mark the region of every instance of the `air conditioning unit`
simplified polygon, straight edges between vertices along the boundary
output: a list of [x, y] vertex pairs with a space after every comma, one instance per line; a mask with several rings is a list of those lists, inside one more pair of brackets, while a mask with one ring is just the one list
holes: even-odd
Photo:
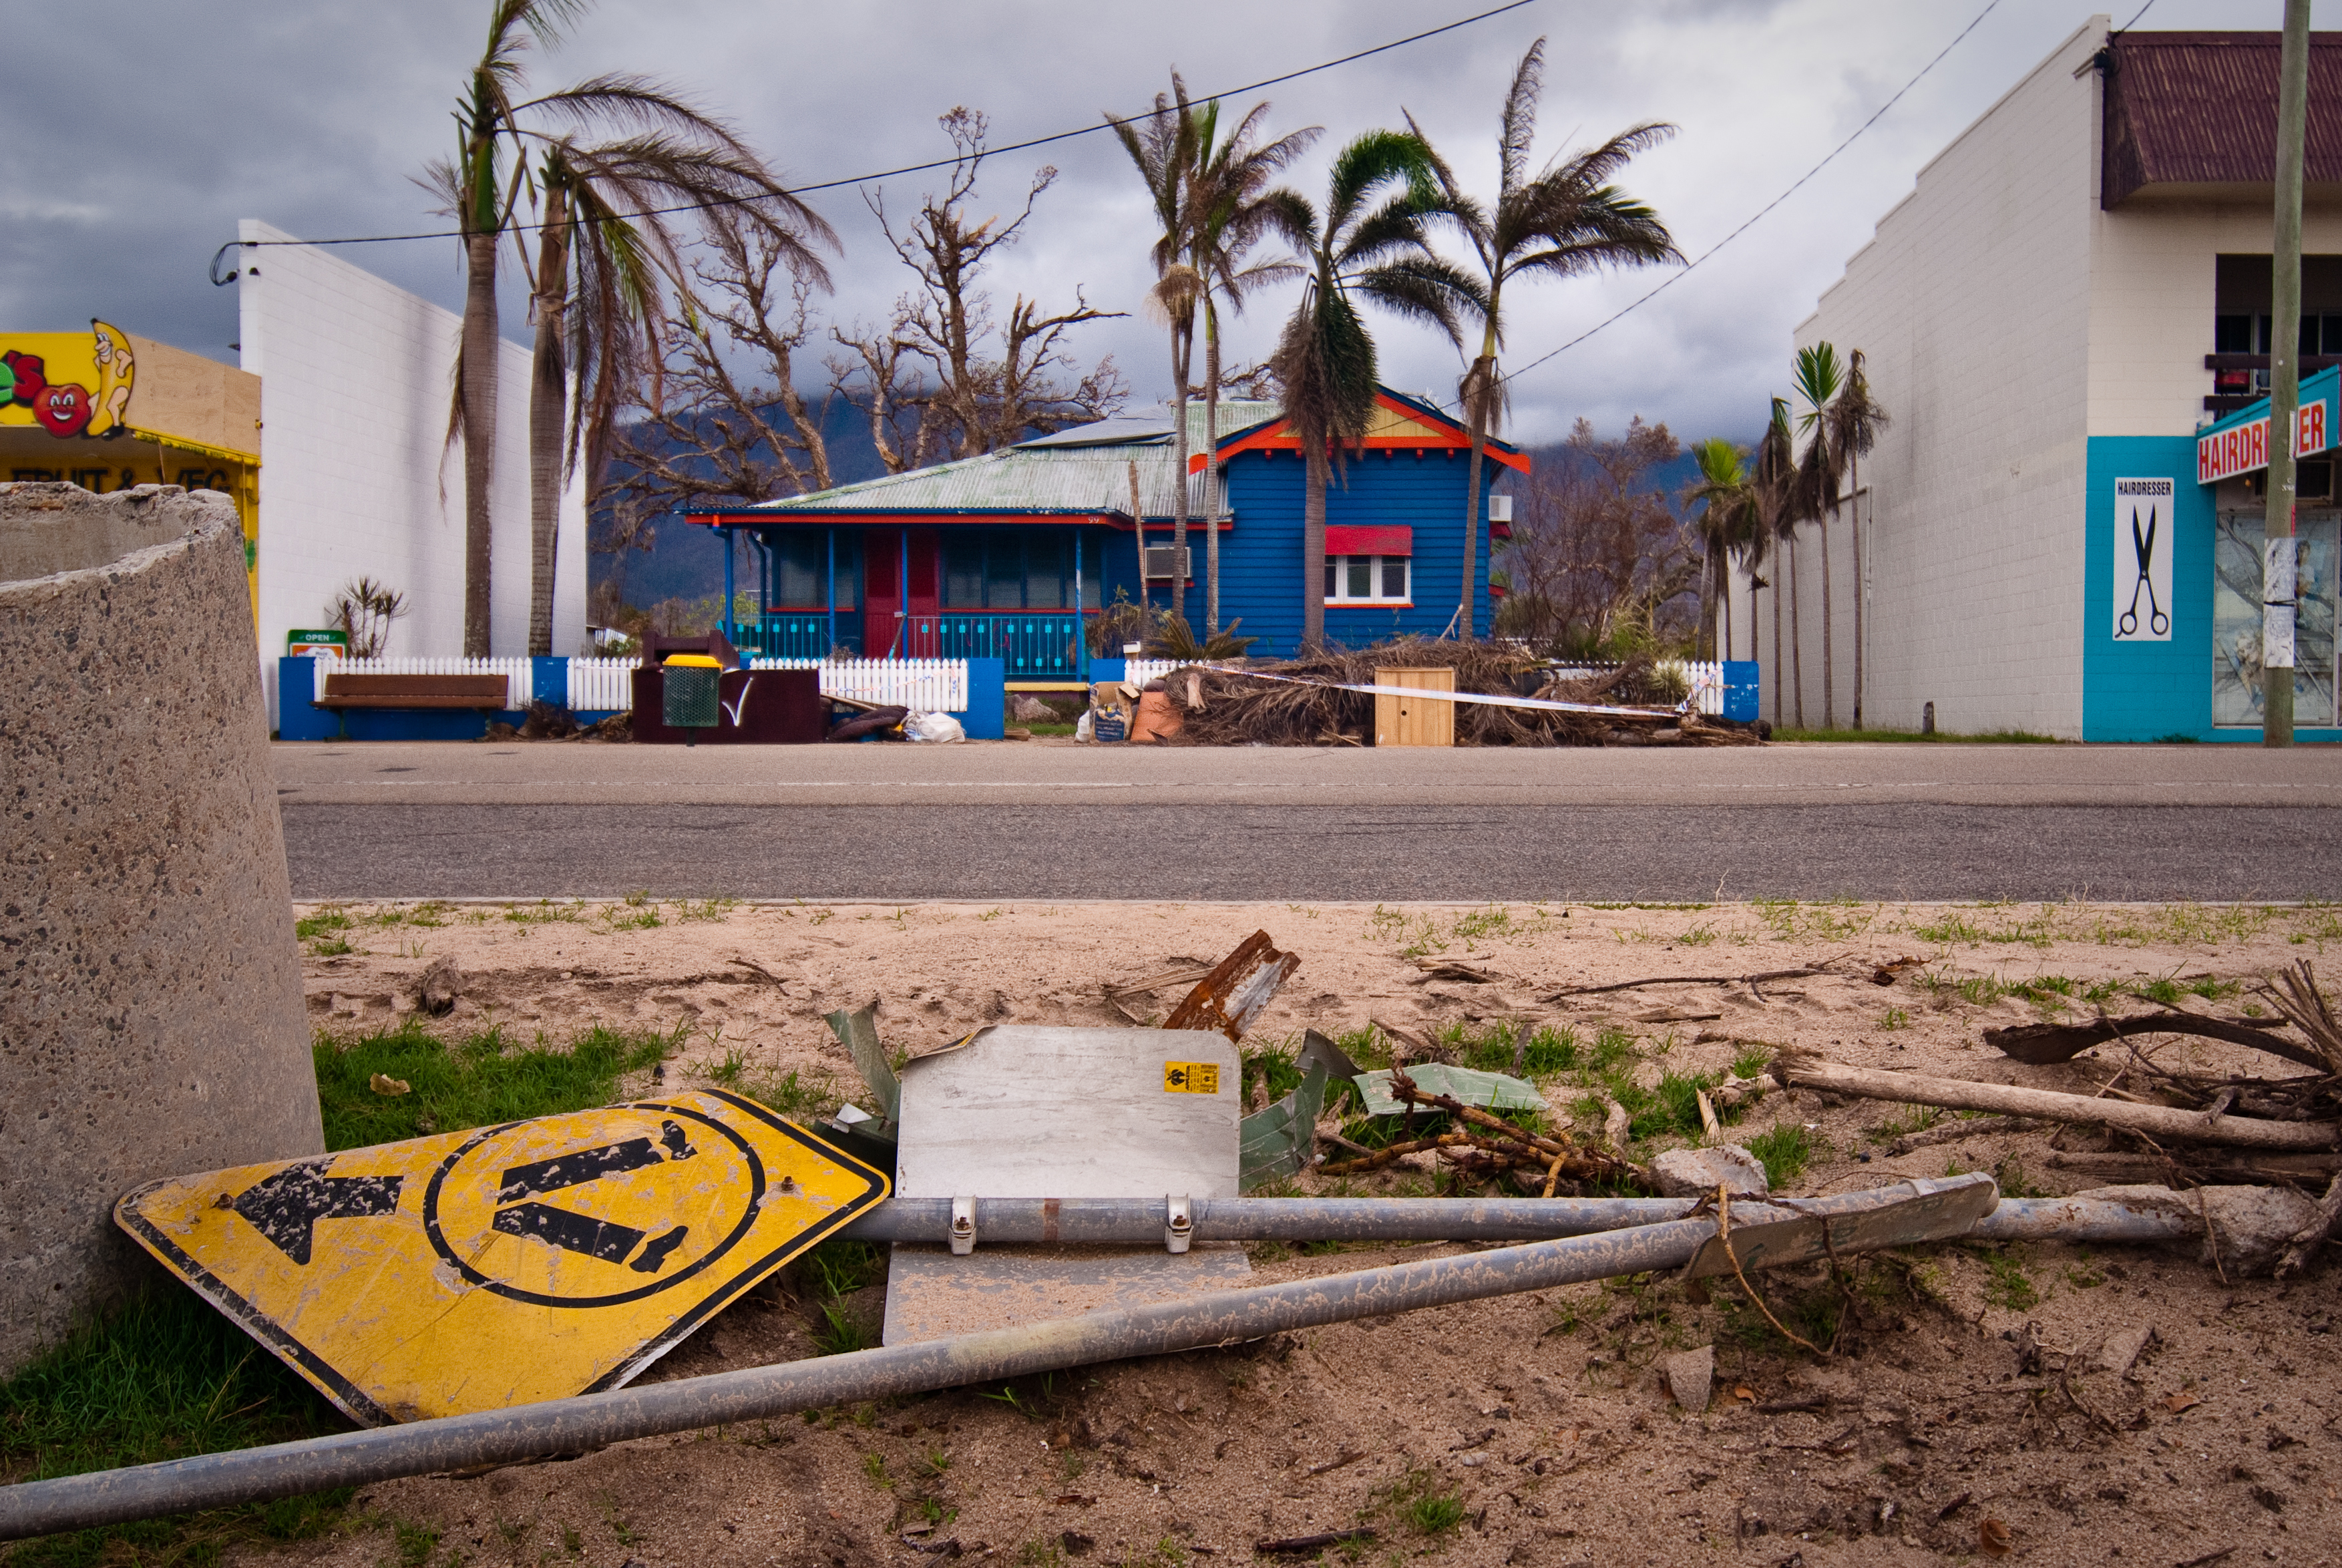
[[1146, 547], [1144, 574], [1148, 581], [1171, 581], [1175, 574], [1175, 565], [1177, 578], [1183, 582], [1192, 577], [1192, 551], [1169, 545]]

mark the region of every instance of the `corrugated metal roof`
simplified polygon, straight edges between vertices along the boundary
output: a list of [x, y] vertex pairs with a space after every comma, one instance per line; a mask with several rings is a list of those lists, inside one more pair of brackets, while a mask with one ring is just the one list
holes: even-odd
[[[2273, 183], [2281, 35], [2272, 32], [2120, 33], [2112, 38], [2105, 98], [2102, 205], [2111, 209], [2146, 187], [2163, 185]], [[2312, 34], [2305, 177], [2311, 184], [2342, 184], [2342, 33]]]
[[[1129, 514], [1131, 504], [1130, 465], [1136, 464], [1141, 504], [1148, 518], [1169, 518], [1176, 506], [1176, 454], [1169, 440], [1170, 410], [1157, 409], [1084, 426], [987, 454], [728, 512], [813, 514], [909, 513]], [[1276, 404], [1230, 401], [1219, 404], [1219, 428], [1224, 434], [1256, 424], [1277, 412]], [[1190, 438], [1200, 451], [1206, 428], [1205, 405], [1198, 400], [1189, 409]], [[1201, 517], [1206, 502], [1201, 474], [1189, 480], [1188, 503], [1190, 517]], [[1090, 442], [1076, 440], [1086, 431], [1094, 434]]]

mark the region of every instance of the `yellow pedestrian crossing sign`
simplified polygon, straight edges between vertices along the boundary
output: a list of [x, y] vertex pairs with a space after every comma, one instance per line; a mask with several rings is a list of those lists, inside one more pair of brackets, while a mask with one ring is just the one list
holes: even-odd
[[153, 1254], [359, 1422], [375, 1424], [488, 1410], [621, 1386], [734, 1298], [888, 1194], [888, 1178], [745, 1098], [709, 1091], [150, 1183], [118, 1203], [116, 1222]]

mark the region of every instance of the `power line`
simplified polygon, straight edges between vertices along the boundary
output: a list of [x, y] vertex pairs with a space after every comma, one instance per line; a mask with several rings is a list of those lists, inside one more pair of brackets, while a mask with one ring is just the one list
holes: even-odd
[[1990, 0], [1962, 31], [1851, 135], [1791, 185], [1710, 248], [1644, 295], [1599, 323], [1537, 359], [1502, 376], [1502, 382], [1510, 383], [1591, 338], [1665, 292], [1711, 258], [1788, 199], [1869, 130], [1982, 23], [2001, 1]]
[[2152, 6], [2157, 0], [2146, 0], [2146, 4], [2142, 5], [2137, 12], [2121, 28], [2114, 30], [2118, 33], [2127, 32], [2133, 28]]
[[[1506, 4], [1415, 35], [1246, 85], [1197, 96], [1200, 100], [1232, 98], [1320, 73], [1456, 31], [1537, 3], [1534, 0], [1510, 0]], [[462, 230], [306, 239], [231, 241], [214, 255], [212, 274], [215, 284], [233, 281], [217, 276], [217, 261], [231, 248], [295, 245], [322, 246], [465, 237]], [[789, 188], [786, 194], [796, 196], [953, 166], [960, 160], [956, 156]], [[617, 221], [706, 210], [771, 199], [770, 192], [608, 216], [601, 221]], [[996, 156], [1045, 146], [1094, 134], [1109, 127], [1103, 122], [983, 151], [982, 156]]]

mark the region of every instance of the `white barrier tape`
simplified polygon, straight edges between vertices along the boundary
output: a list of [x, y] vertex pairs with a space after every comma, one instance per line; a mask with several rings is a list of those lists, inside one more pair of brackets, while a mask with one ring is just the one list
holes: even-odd
[[1679, 717], [1691, 712], [1691, 698], [1677, 707], [1633, 707], [1569, 703], [1555, 700], [1369, 684], [1346, 684], [1275, 674], [1256, 671], [1223, 669], [1218, 673], [1286, 684], [1301, 684], [1369, 694], [1424, 698], [1521, 709], [1649, 719], [1672, 714]]

